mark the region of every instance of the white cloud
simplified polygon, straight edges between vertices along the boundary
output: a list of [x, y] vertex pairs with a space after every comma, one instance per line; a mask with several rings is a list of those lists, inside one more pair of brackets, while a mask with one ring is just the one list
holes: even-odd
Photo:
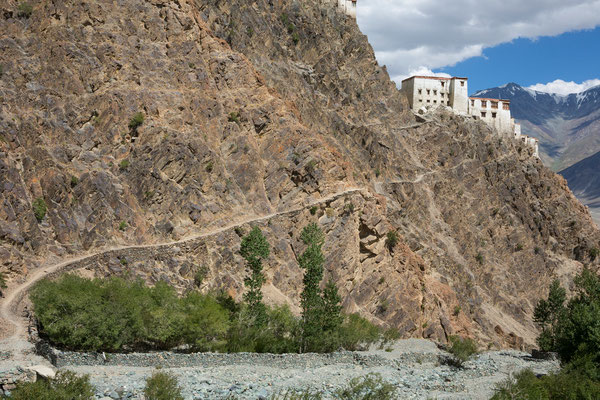
[[426, 76], [447, 77], [451, 77], [451, 75], [444, 73], [437, 73], [425, 67], [420, 67], [416, 69], [410, 70], [407, 74], [393, 77], [391, 78], [399, 85], [401, 81], [411, 76]]
[[563, 95], [567, 95], [573, 93], [579, 93], [587, 90], [593, 87], [600, 85], [600, 79], [593, 79], [585, 81], [581, 83], [577, 83], [572, 81], [566, 82], [560, 79], [556, 79], [558, 80], [544, 84], [539, 83], [528, 87], [530, 89], [542, 92], [553, 93]]
[[387, 65], [390, 75], [394, 77], [407, 76], [411, 71], [423, 68], [430, 70], [453, 65], [468, 58], [481, 56], [484, 49], [519, 38], [536, 38], [542, 36], [554, 36], [568, 31], [594, 28], [600, 24], [600, 0], [454, 0], [450, 2], [446, 0], [358, 0], [358, 23], [364, 33], [368, 35], [380, 62]]

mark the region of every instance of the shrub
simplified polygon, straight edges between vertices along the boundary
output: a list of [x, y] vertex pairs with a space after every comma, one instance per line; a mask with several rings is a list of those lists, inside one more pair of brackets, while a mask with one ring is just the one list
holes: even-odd
[[395, 231], [390, 231], [387, 233], [386, 240], [386, 245], [390, 251], [392, 251], [399, 241], [399, 237], [397, 232]]
[[205, 170], [209, 173], [211, 173], [213, 171], [214, 167], [213, 161], [209, 161], [206, 165]]
[[23, 18], [30, 18], [33, 12], [33, 9], [32, 5], [26, 2], [23, 2], [18, 5], [18, 14], [17, 12], [18, 17]]
[[34, 382], [25, 382], [19, 383], [15, 389], [11, 391], [11, 396], [6, 399], [15, 400], [30, 400], [34, 399], [55, 400], [90, 400], [95, 398], [93, 387], [89, 382], [89, 378], [87, 375], [81, 376], [77, 376], [73, 371], [63, 370], [57, 372], [55, 379], [51, 380], [41, 379]]
[[38, 222], [41, 222], [44, 218], [47, 212], [47, 206], [45, 201], [43, 198], [39, 197], [34, 200], [32, 205], [34, 214]]
[[591, 249], [590, 250], [589, 252], [590, 258], [593, 262], [600, 254], [600, 249], [595, 247]]
[[228, 116], [228, 121], [231, 122], [239, 123], [240, 121], [240, 116], [239, 112], [230, 112]]
[[310, 211], [311, 215], [315, 215], [318, 210], [318, 207], [316, 206], [312, 206], [310, 209]]
[[200, 287], [206, 278], [206, 277], [208, 273], [208, 269], [207, 267], [203, 265], [204, 266], [199, 267], [195, 274], [194, 275], [194, 284], [198, 287]]
[[449, 338], [450, 346], [448, 350], [452, 355], [454, 360], [454, 364], [458, 366], [462, 366], [464, 362], [468, 360], [472, 355], [477, 354], [477, 345], [475, 341], [469, 338], [462, 338], [458, 336], [450, 336]]
[[517, 244], [516, 249], [516, 251], [522, 251], [524, 247], [523, 246], [522, 244]]
[[482, 252], [478, 252], [475, 258], [477, 262], [481, 265], [484, 263], [484, 258], [482, 254], [480, 253]]
[[337, 390], [334, 395], [334, 399], [345, 400], [389, 400], [396, 399], [396, 387], [392, 384], [385, 382], [379, 374], [368, 374], [367, 376], [360, 378], [353, 378], [345, 388]]
[[128, 169], [130, 165], [130, 163], [126, 158], [119, 163], [119, 169], [123, 171]]
[[181, 389], [178, 383], [177, 378], [170, 374], [163, 372], [155, 372], [146, 380], [146, 384], [144, 390], [144, 395], [146, 400], [183, 400], [184, 398], [181, 392]]
[[127, 227], [127, 222], [125, 221], [121, 221], [119, 224], [119, 225], [118, 229], [122, 231], [124, 231]]
[[131, 119], [128, 126], [130, 130], [135, 131], [137, 128], [143, 124], [145, 118], [143, 113], [141, 112], [137, 112]]
[[363, 350], [368, 348], [372, 344], [376, 343], [381, 338], [381, 332], [380, 328], [358, 314], [351, 314], [346, 316], [343, 324], [340, 329], [340, 343], [342, 348], [350, 351]]
[[71, 176], [70, 183], [71, 188], [74, 188], [79, 183], [79, 179], [75, 176]]
[[461, 307], [458, 305], [454, 307], [453, 314], [454, 316], [458, 316], [459, 315], [461, 311]]

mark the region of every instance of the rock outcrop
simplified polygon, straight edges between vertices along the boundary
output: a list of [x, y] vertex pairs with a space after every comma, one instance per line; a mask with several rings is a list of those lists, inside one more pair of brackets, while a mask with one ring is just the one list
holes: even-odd
[[[583, 206], [573, 197], [564, 180], [547, 169], [516, 141], [501, 139], [483, 123], [441, 111], [416, 119], [352, 19], [340, 13], [333, 2], [315, 0], [295, 1], [140, 0], [81, 2], [51, 0], [35, 3], [31, 17], [19, 16], [14, 0], [1, 6], [0, 43], [0, 202], [0, 268], [13, 283], [32, 269], [88, 253], [95, 255], [67, 266], [87, 268], [98, 274], [130, 274], [153, 282], [165, 279], [183, 290], [194, 286], [194, 273], [203, 266], [209, 271], [201, 290], [225, 290], [240, 298], [245, 273], [239, 251], [240, 239], [254, 223], [261, 227], [272, 245], [265, 295], [269, 301], [298, 306], [302, 275], [295, 258], [304, 249], [298, 234], [308, 222], [317, 221], [326, 233], [326, 275], [337, 281], [347, 312], [358, 312], [379, 323], [398, 328], [404, 337], [424, 337], [445, 341], [450, 334], [469, 335], [502, 346], [520, 347], [532, 344], [536, 331], [531, 321], [532, 308], [555, 276], [567, 283], [583, 265], [598, 266], [588, 252], [600, 243], [600, 234]], [[35, 199], [43, 199], [48, 209], [42, 219], [32, 210]], [[140, 111], [146, 116], [140, 127], [129, 122]], [[389, 231], [399, 234], [394, 248], [386, 242]]]

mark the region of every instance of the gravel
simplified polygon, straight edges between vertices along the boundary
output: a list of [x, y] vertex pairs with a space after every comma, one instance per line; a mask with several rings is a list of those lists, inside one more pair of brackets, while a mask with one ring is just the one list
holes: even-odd
[[88, 361], [97, 359], [96, 355], [81, 356], [90, 365], [76, 365], [80, 356], [70, 353], [63, 353], [58, 360], [70, 360], [69, 365], [60, 367], [84, 374], [89, 374], [91, 382], [96, 388], [96, 399], [141, 399], [145, 380], [158, 368], [176, 375], [183, 390], [185, 399], [219, 399], [223, 398], [266, 399], [274, 394], [288, 390], [310, 388], [323, 391], [327, 399], [337, 389], [346, 385], [350, 379], [373, 373], [379, 373], [384, 380], [396, 386], [399, 399], [490, 399], [496, 384], [519, 370], [529, 368], [538, 374], [546, 374], [559, 368], [558, 361], [533, 359], [529, 354], [517, 351], [495, 351], [483, 353], [466, 362], [462, 370], [439, 362], [448, 355], [430, 341], [411, 339], [399, 341], [392, 347], [392, 351], [374, 350], [366, 352], [342, 352], [329, 355], [307, 354], [295, 354], [281, 355], [243, 353], [233, 354], [202, 353], [187, 355], [164, 353], [107, 355], [107, 365]]

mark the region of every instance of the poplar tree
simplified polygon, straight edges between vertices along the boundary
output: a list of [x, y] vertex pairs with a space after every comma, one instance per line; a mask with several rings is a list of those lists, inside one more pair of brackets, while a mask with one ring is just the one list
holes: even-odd
[[266, 307], [262, 301], [263, 297], [261, 289], [266, 279], [262, 271], [262, 261], [269, 257], [270, 252], [267, 240], [258, 227], [254, 227], [249, 234], [242, 239], [240, 254], [246, 261], [246, 267], [249, 273], [244, 282], [248, 290], [244, 295], [244, 299], [248, 305], [250, 315], [253, 319], [256, 326], [265, 325], [267, 318]]

